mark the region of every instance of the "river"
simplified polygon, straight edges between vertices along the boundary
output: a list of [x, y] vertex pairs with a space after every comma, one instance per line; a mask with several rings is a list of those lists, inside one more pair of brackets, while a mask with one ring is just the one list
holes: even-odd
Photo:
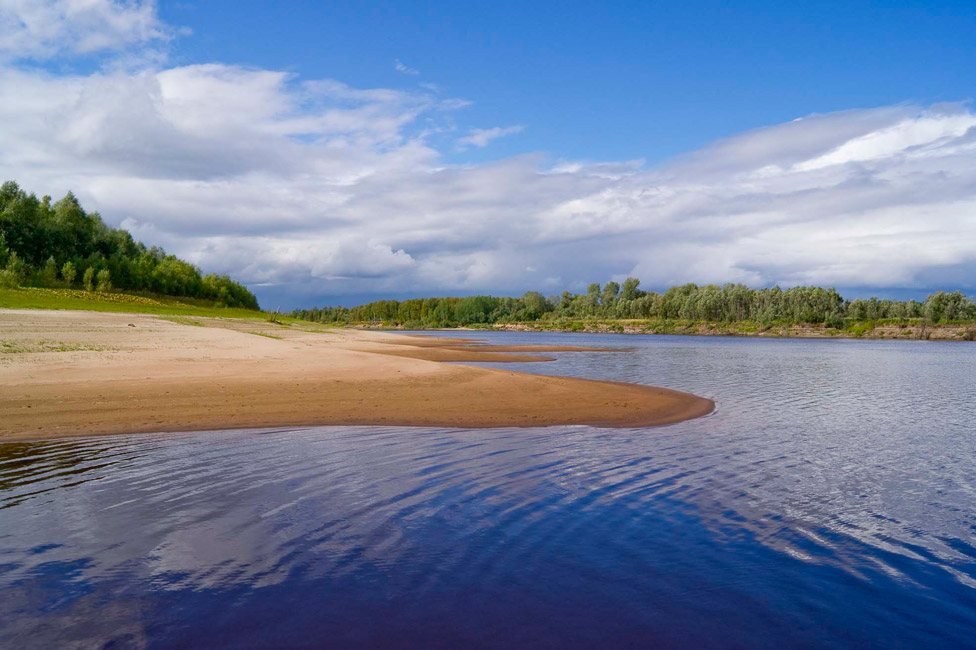
[[507, 369], [651, 384], [689, 391], [716, 400], [715, 414], [655, 429], [599, 429], [584, 426], [497, 430], [343, 427], [137, 435], [0, 444], [0, 648], [976, 648], [976, 345], [963, 343], [764, 339], [480, 332], [476, 337], [493, 343], [574, 344], [634, 348], [616, 353], [558, 352], [554, 363], [504, 364]]

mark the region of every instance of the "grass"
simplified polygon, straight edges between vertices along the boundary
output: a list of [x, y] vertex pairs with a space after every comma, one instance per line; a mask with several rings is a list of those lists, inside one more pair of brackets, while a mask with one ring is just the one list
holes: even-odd
[[21, 309], [58, 309], [188, 316], [236, 318], [268, 320], [267, 312], [236, 308], [223, 308], [204, 305], [166, 296], [153, 296], [119, 292], [90, 292], [81, 290], [40, 288], [0, 288], [0, 308]]
[[854, 336], [859, 338], [872, 331], [875, 329], [875, 321], [864, 321], [853, 323], [847, 327], [847, 331]]
[[27, 343], [0, 339], [0, 354], [15, 354], [49, 352], [101, 351], [113, 349], [108, 347], [89, 345], [72, 344], [56, 341], [50, 341], [44, 340]]
[[[205, 319], [231, 320], [242, 319], [255, 326], [266, 325], [271, 328], [292, 328], [312, 333], [324, 333], [335, 330], [341, 324], [319, 324], [269, 312], [236, 308], [215, 307], [203, 301], [150, 294], [140, 294], [124, 292], [91, 292], [71, 289], [23, 288], [0, 288], [0, 308], [16, 309], [83, 310], [102, 312], [138, 313], [159, 316], [165, 320], [183, 325], [203, 327], [217, 323], [208, 323]], [[75, 351], [71, 349], [60, 349], [50, 346], [44, 349], [14, 349], [14, 342], [6, 341], [0, 352]], [[267, 332], [249, 331], [247, 333], [274, 339], [284, 338]]]
[[202, 327], [205, 325], [200, 321], [193, 318], [177, 315], [179, 316], [162, 316], [161, 319], [164, 320], [180, 324], [192, 326]]
[[253, 331], [248, 331], [245, 333], [249, 334], [278, 340], [282, 340], [283, 337], [270, 334], [265, 332]]

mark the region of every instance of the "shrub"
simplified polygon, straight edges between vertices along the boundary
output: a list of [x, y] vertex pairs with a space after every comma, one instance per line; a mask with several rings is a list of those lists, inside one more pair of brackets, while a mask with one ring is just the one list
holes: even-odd
[[77, 271], [73, 263], [69, 261], [64, 264], [61, 270], [61, 275], [63, 279], [69, 286], [73, 284], [76, 279]]
[[85, 271], [83, 275], [83, 285], [86, 291], [94, 291], [94, 282], [95, 272], [93, 267], [88, 267]]
[[860, 337], [875, 329], [875, 323], [872, 321], [866, 321], [850, 325], [847, 331], [856, 337]]
[[19, 280], [14, 273], [6, 269], [0, 269], [0, 288], [15, 288], [19, 286]]
[[834, 311], [829, 314], [825, 320], [825, 323], [828, 327], [836, 329], [843, 329], [845, 325], [845, 321], [843, 315], [838, 311]]
[[6, 265], [4, 271], [4, 285], [13, 287], [20, 286], [24, 280], [27, 272], [27, 266], [15, 251], [9, 253]]
[[97, 291], [102, 292], [106, 292], [111, 291], [112, 287], [110, 277], [110, 273], [106, 268], [97, 273]]
[[54, 257], [50, 256], [46, 261], [39, 274], [39, 279], [41, 284], [46, 287], [54, 287], [57, 283], [58, 275], [56, 262]]

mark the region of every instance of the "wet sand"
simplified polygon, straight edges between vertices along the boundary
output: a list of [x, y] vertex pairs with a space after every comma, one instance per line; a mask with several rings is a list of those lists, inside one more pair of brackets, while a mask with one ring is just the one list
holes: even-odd
[[390, 425], [477, 428], [586, 424], [611, 427], [642, 427], [671, 423], [707, 414], [715, 407], [710, 400], [664, 388], [535, 375], [439, 362], [443, 361], [551, 361], [537, 352], [595, 349], [552, 346], [488, 346], [457, 339], [437, 339], [355, 330], [329, 329], [308, 324], [286, 326], [257, 321], [66, 311], [0, 310], [0, 441], [101, 434], [319, 425]]

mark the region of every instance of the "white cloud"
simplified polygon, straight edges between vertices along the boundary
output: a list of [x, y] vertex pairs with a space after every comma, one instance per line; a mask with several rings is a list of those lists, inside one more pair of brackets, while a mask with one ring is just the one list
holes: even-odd
[[[87, 74], [58, 74], [22, 67], [0, 66], [0, 179], [15, 179], [28, 189], [58, 195], [72, 188], [87, 206], [147, 241], [258, 286], [263, 296], [305, 296], [294, 302], [338, 301], [344, 294], [518, 292], [531, 288], [582, 289], [586, 283], [635, 273], [650, 287], [685, 282], [810, 283], [882, 288], [974, 283], [976, 264], [976, 113], [965, 105], [899, 106], [815, 115], [733, 136], [649, 170], [641, 161], [549, 161], [541, 154], [527, 154], [484, 164], [448, 165], [440, 153], [465, 101], [445, 98], [434, 90], [361, 89], [331, 79], [302, 80], [289, 73], [211, 63], [164, 68], [109, 69]], [[79, 2], [72, 11], [135, 12], [116, 40], [92, 42], [140, 43], [164, 33], [148, 4]], [[470, 130], [463, 145], [481, 146], [520, 127]], [[66, 27], [33, 26], [34, 33], [58, 33]]]
[[458, 142], [459, 147], [464, 148], [468, 146], [483, 147], [487, 146], [491, 141], [505, 136], [519, 133], [524, 130], [524, 125], [514, 125], [507, 127], [497, 127], [486, 129], [481, 129], [477, 128], [471, 129], [468, 135], [459, 139]]
[[14, 69], [0, 70], [0, 94], [17, 99], [0, 104], [0, 174], [41, 192], [60, 193], [70, 188], [113, 223], [126, 222], [136, 235], [249, 282], [287, 286], [289, 291], [323, 295], [371, 292], [522, 291], [544, 277], [553, 286], [581, 287], [587, 281], [634, 273], [653, 286], [681, 282], [807, 283], [888, 287], [912, 286], [941, 269], [976, 263], [976, 113], [959, 106], [885, 108], [815, 116], [742, 134], [649, 170], [638, 161], [591, 163], [522, 156], [480, 165], [447, 166], [424, 134], [446, 109], [443, 101], [430, 94], [353, 87], [331, 80], [302, 82], [284, 73], [212, 64], [136, 72], [114, 71], [74, 77]]
[[19, 59], [29, 58], [42, 59], [61, 54], [83, 55], [103, 51], [119, 51], [131, 46], [154, 41], [165, 41], [172, 37], [173, 30], [162, 24], [157, 15], [155, 2], [148, 0], [0, 0], [0, 57]]
[[395, 70], [403, 74], [408, 75], [414, 76], [419, 74], [419, 70], [409, 67], [404, 64], [397, 58], [394, 63]]

